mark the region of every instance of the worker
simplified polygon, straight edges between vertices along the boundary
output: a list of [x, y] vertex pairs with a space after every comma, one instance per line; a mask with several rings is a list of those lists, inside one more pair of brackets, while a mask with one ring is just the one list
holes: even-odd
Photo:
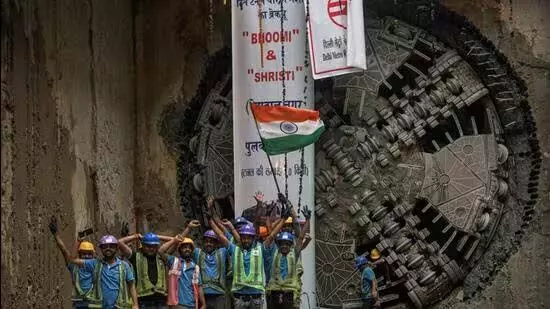
[[128, 252], [124, 244], [119, 243], [117, 239], [111, 235], [104, 235], [100, 240], [99, 245], [103, 258], [101, 259], [85, 259], [75, 258], [71, 262], [81, 267], [87, 272], [92, 273], [97, 283], [99, 277], [100, 284], [94, 284], [92, 295], [89, 302], [91, 308], [101, 308], [105, 309], [124, 308], [128, 308], [139, 309], [138, 300], [134, 282], [134, 274], [131, 266], [127, 262], [120, 259], [116, 254], [119, 248], [124, 252]]
[[173, 238], [160, 235], [149, 232], [143, 236], [140, 234], [135, 234], [119, 239], [120, 243], [126, 244], [131, 241], [140, 240], [141, 248], [137, 251], [133, 251], [128, 258], [133, 267], [135, 275], [136, 288], [139, 302], [140, 308], [145, 309], [157, 309], [166, 308], [167, 286], [166, 272], [165, 269], [166, 266], [158, 252], [161, 240], [168, 241]]
[[[89, 300], [91, 297], [93, 292], [92, 288], [95, 283], [93, 279], [93, 273], [79, 267], [71, 262], [71, 256], [69, 251], [58, 234], [57, 233], [57, 218], [52, 217], [49, 224], [50, 231], [55, 238], [57, 246], [61, 252], [68, 269], [71, 274], [73, 287], [73, 291], [72, 298], [73, 308], [80, 309], [89, 308]], [[95, 250], [93, 244], [87, 241], [81, 241], [78, 247], [78, 258], [83, 260], [88, 259], [93, 259], [95, 255]]]
[[216, 234], [213, 230], [207, 230], [203, 236], [204, 251], [196, 247], [194, 254], [194, 261], [199, 265], [201, 272], [201, 277], [203, 284], [203, 289], [207, 306], [207, 309], [221, 309], [226, 308], [229, 303], [227, 299], [227, 288], [226, 279], [227, 275], [226, 271], [227, 249], [224, 247], [218, 248], [218, 238]]
[[372, 268], [375, 274], [377, 281], [377, 285], [380, 287], [389, 284], [391, 280], [390, 275], [390, 271], [388, 263], [382, 258], [378, 249], [375, 248], [371, 250], [370, 256], [372, 263]]
[[378, 298], [377, 283], [375, 275], [368, 260], [366, 256], [358, 256], [355, 261], [355, 268], [361, 272], [361, 299], [363, 304], [362, 309], [372, 309]]
[[[162, 258], [166, 261], [168, 268], [171, 272], [175, 270], [179, 273], [177, 285], [177, 306], [174, 308], [187, 309], [206, 309], [206, 303], [202, 287], [202, 281], [200, 277], [200, 267], [193, 260], [193, 253], [195, 249], [194, 241], [190, 238], [184, 237], [180, 234], [161, 246], [158, 251]], [[177, 249], [180, 256], [179, 258], [173, 255], [170, 255], [165, 252], [175, 243], [179, 243]], [[176, 291], [169, 289], [168, 294], [168, 305], [176, 305], [170, 301], [175, 298]], [[192, 223], [199, 223], [193, 219]]]
[[262, 243], [269, 234], [267, 226], [260, 226], [259, 229], [259, 239]]
[[300, 247], [294, 245], [294, 235], [289, 232], [280, 232], [277, 237], [275, 250], [271, 250], [272, 257], [268, 260], [272, 261], [268, 271], [266, 268], [266, 272], [270, 272], [267, 287], [267, 309], [292, 309], [299, 308], [301, 294], [300, 279], [303, 273], [303, 269], [300, 257]]
[[[233, 269], [232, 290], [235, 309], [259, 309], [263, 307], [265, 293], [264, 280], [265, 276], [264, 263], [264, 256], [269, 255], [268, 251], [273, 249], [272, 242], [283, 224], [283, 220], [278, 224], [265, 239], [263, 243], [258, 242], [256, 238], [256, 229], [253, 224], [248, 224], [240, 227], [236, 236], [235, 243], [231, 243], [226, 237], [221, 229], [210, 219], [211, 226], [217, 234], [220, 241], [227, 246], [233, 265]], [[285, 208], [282, 215], [290, 216], [290, 210]], [[221, 224], [230, 225], [229, 220], [223, 220]]]

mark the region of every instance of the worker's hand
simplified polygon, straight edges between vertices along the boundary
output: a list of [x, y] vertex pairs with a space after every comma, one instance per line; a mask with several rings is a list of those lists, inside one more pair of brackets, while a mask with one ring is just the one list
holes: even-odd
[[263, 203], [264, 195], [261, 191], [257, 191], [254, 196], [254, 198], [258, 204], [259, 204]]
[[231, 222], [229, 220], [225, 219], [223, 219], [222, 221], [221, 219], [221, 223], [226, 227], [229, 228], [233, 226]]
[[215, 200], [214, 196], [211, 195], [207, 197], [207, 204], [208, 208], [211, 208], [214, 204]]
[[312, 238], [310, 234], [309, 233], [305, 233], [304, 238], [306, 240], [311, 240]]
[[201, 226], [200, 222], [197, 220], [192, 220], [188, 223], [188, 227], [191, 228], [197, 228]]
[[306, 204], [303, 209], [301, 211], [305, 219], [308, 220], [311, 218], [312, 212], [307, 206]]
[[182, 242], [184, 239], [184, 237], [180, 234], [179, 234], [175, 236], [175, 240], [178, 242]]
[[139, 305], [137, 304], [133, 304], [132, 309], [139, 309]]
[[137, 233], [132, 236], [134, 236], [136, 240], [140, 240], [143, 239], [143, 235], [138, 233]]
[[50, 220], [50, 222], [48, 226], [50, 231], [53, 235], [56, 235], [58, 230], [57, 225], [57, 218], [54, 216], [52, 216]]
[[125, 237], [129, 235], [129, 224], [126, 222], [122, 224], [121, 233], [121, 237]]

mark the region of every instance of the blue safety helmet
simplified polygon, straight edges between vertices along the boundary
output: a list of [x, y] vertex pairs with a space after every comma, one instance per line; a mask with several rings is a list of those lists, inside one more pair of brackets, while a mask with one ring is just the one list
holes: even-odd
[[252, 223], [250, 222], [245, 218], [241, 216], [242, 217], [237, 217], [234, 222], [234, 225], [237, 229], [242, 226], [248, 224]]
[[145, 234], [142, 240], [142, 243], [146, 245], [160, 245], [160, 241], [159, 237], [155, 234], [151, 232]]
[[282, 232], [278, 234], [276, 240], [279, 241], [288, 241], [293, 242], [294, 240], [294, 235], [292, 233], [288, 232]]
[[368, 263], [368, 259], [365, 256], [361, 255], [362, 256], [358, 256], [355, 260], [355, 267], [356, 269], [360, 269], [360, 267]]

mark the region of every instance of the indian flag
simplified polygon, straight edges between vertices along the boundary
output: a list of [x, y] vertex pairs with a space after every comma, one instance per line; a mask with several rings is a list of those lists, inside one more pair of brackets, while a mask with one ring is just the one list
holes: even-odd
[[251, 104], [252, 113], [256, 120], [259, 132], [263, 145], [263, 150], [269, 155], [275, 155], [294, 151], [304, 147], [317, 141], [320, 136], [324, 131], [324, 125], [319, 116], [319, 111], [282, 106], [262, 106], [255, 104]]

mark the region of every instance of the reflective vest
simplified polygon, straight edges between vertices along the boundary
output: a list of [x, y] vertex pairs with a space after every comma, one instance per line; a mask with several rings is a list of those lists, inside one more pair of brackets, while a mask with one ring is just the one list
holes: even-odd
[[267, 288], [268, 291], [285, 291], [294, 293], [295, 298], [299, 296], [300, 287], [300, 278], [303, 273], [303, 269], [302, 267], [301, 260], [296, 257], [295, 251], [291, 249], [287, 256], [287, 267], [288, 271], [285, 279], [282, 278], [281, 271], [281, 262], [283, 255], [277, 250], [275, 251], [274, 258], [272, 263], [271, 272], [271, 276]]
[[258, 243], [255, 247], [251, 249], [250, 255], [250, 271], [248, 275], [245, 273], [244, 260], [244, 255], [240, 246], [235, 246], [235, 250], [233, 258], [233, 277], [232, 292], [235, 292], [247, 287], [253, 288], [265, 292], [263, 281], [264, 281], [264, 271], [262, 249], [261, 244]]
[[[119, 270], [119, 291], [115, 305], [115, 308], [123, 309], [127, 309], [132, 308], [133, 302], [129, 296], [127, 284], [126, 279], [126, 269], [124, 261], [120, 261]], [[94, 270], [94, 282], [97, 282], [92, 289], [94, 290], [88, 306], [90, 308], [102, 308], [103, 297], [102, 292], [101, 281], [101, 275], [103, 267], [103, 264], [99, 259]]]
[[211, 288], [216, 290], [224, 294], [226, 293], [226, 282], [225, 278], [226, 274], [225, 269], [225, 262], [222, 258], [220, 250], [215, 250], [216, 266], [216, 276], [214, 277], [209, 276], [206, 270], [206, 252], [201, 250], [199, 256], [198, 264], [199, 264], [201, 270], [202, 282], [203, 289], [206, 288]]
[[80, 268], [78, 267], [73, 267], [72, 271], [73, 289], [73, 294], [72, 298], [71, 298], [73, 302], [81, 301], [85, 301], [93, 297], [93, 291], [97, 281], [93, 277], [92, 282], [92, 286], [85, 294], [83, 291], [80, 286], [80, 277], [79, 272]]
[[147, 257], [140, 252], [136, 252], [136, 269], [137, 275], [136, 289], [138, 297], [148, 296], [157, 293], [164, 295], [167, 295], [166, 278], [166, 271], [163, 262], [158, 254], [155, 256], [156, 261], [157, 273], [157, 281], [156, 285], [153, 285], [150, 280], [148, 274], [148, 264]]

